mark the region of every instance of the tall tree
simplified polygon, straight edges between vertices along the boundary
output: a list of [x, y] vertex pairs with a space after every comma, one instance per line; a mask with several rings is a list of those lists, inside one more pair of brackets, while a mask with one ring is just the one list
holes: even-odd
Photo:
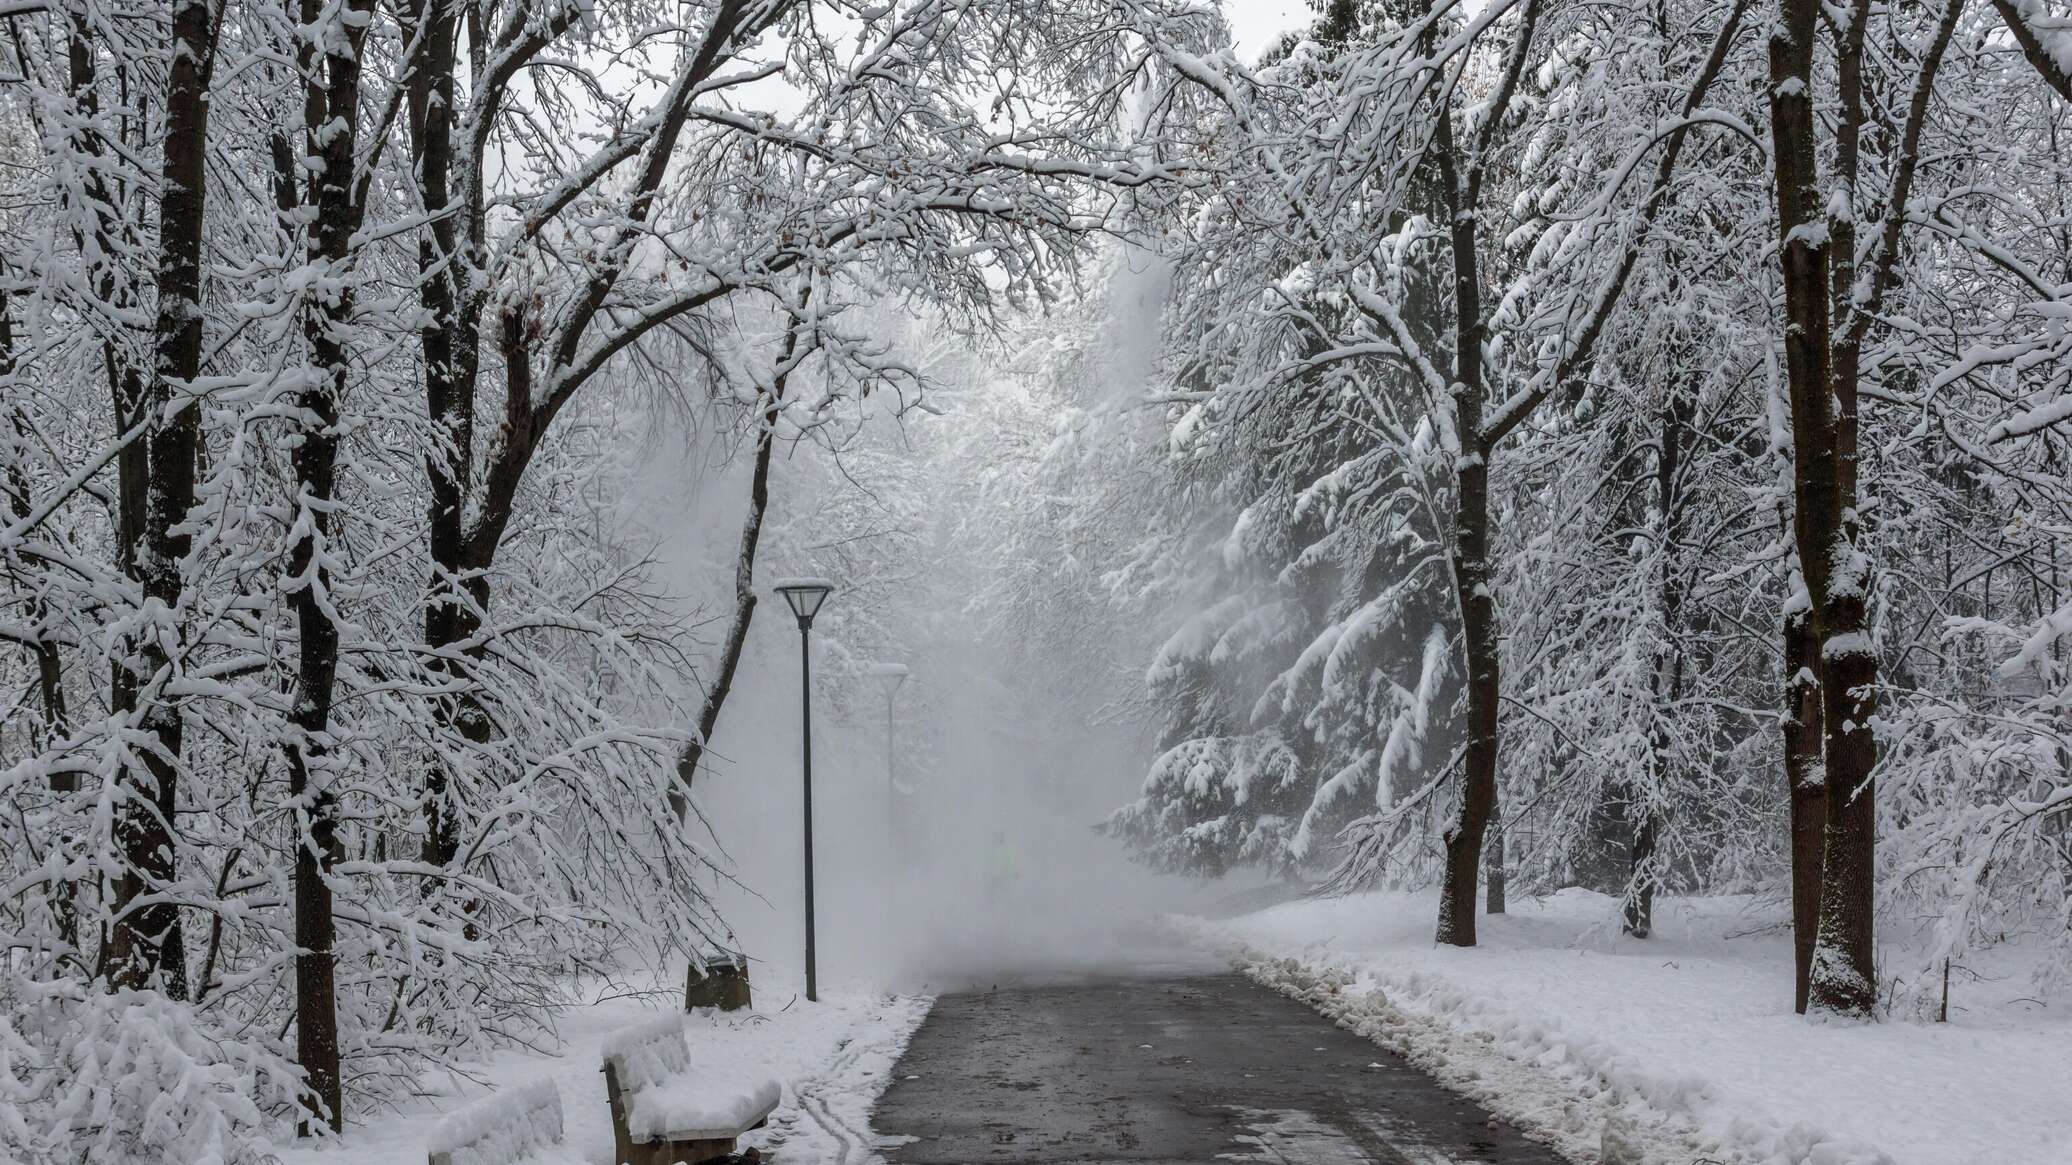
[[366, 35], [374, 14], [374, 0], [352, 0], [332, 8], [316, 0], [302, 0], [295, 29], [298, 67], [304, 89], [303, 157], [309, 159], [307, 194], [297, 187], [302, 168], [289, 156], [285, 134], [274, 136], [276, 199], [291, 238], [303, 207], [312, 211], [305, 260], [313, 285], [322, 289], [304, 309], [303, 330], [309, 364], [296, 370], [302, 388], [293, 397], [300, 429], [292, 452], [296, 509], [287, 565], [290, 599], [297, 630], [296, 691], [292, 719], [296, 732], [287, 742], [288, 791], [297, 825], [293, 879], [295, 901], [297, 1057], [307, 1080], [305, 1132], [316, 1121], [342, 1130], [344, 1107], [337, 1011], [336, 924], [329, 878], [343, 854], [331, 769], [336, 763], [328, 737], [338, 675], [340, 630], [335, 613], [331, 539], [344, 400], [350, 377], [349, 331], [355, 306], [353, 287], [354, 237], [364, 219], [367, 185], [360, 180], [361, 79]]
[[144, 734], [114, 826], [126, 866], [116, 881], [112, 934], [103, 955], [110, 984], [138, 989], [162, 979], [174, 995], [186, 994], [187, 973], [178, 906], [164, 891], [175, 877], [179, 848], [176, 826], [183, 737], [182, 712], [165, 693], [179, 670], [183, 565], [192, 539], [184, 528], [195, 498], [199, 417], [191, 391], [201, 371], [203, 343], [202, 266], [207, 201], [210, 86], [217, 42], [216, 15], [208, 0], [177, 0], [170, 12], [170, 65], [166, 74], [163, 134], [164, 164], [160, 175], [155, 363], [136, 414], [149, 429], [140, 563], [149, 629], [136, 640], [131, 668], [145, 694], [139, 719]]
[[[1811, 636], [1787, 627], [1787, 661], [1818, 657], [1825, 804], [1817, 927], [1808, 969], [1807, 1007], [1858, 1016], [1873, 1013], [1878, 996], [1874, 923], [1876, 813], [1874, 717], [1878, 660], [1868, 618], [1873, 582], [1859, 483], [1859, 386], [1864, 348], [1885, 297], [1896, 281], [1906, 215], [1938, 71], [1956, 28], [1963, 0], [1947, 0], [1920, 49], [1904, 120], [1883, 187], [1875, 187], [1862, 172], [1862, 151], [1870, 110], [1865, 88], [1865, 42], [1873, 12], [1867, 0], [1853, 4], [1836, 34], [1833, 83], [1839, 110], [1832, 177], [1823, 176], [1815, 103], [1826, 79], [1815, 70], [1822, 7], [1807, 0], [1782, 0], [1770, 40], [1770, 120], [1785, 317], [1784, 345], [1790, 396], [1795, 537]], [[1859, 249], [1858, 221], [1867, 220], [1872, 230]]]

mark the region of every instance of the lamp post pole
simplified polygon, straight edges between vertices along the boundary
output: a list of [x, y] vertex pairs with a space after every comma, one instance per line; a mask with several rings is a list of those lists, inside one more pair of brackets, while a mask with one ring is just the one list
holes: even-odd
[[817, 611], [833, 588], [831, 583], [816, 578], [781, 581], [774, 589], [785, 598], [797, 618], [801, 639], [802, 777], [803, 811], [805, 971], [806, 995], [809, 1002], [817, 1002], [817, 979], [814, 904], [814, 859], [812, 811], [810, 629]]
[[817, 1002], [815, 926], [812, 773], [812, 740], [810, 686], [810, 617], [800, 616], [799, 621], [802, 648], [801, 663], [801, 697], [803, 736], [802, 767], [803, 789], [805, 971], [807, 1000]]

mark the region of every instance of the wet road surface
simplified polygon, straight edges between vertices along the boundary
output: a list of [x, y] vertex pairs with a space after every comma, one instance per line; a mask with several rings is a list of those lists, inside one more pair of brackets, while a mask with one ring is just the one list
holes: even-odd
[[1470, 1165], [1564, 1165], [1560, 1157], [1492, 1120], [1487, 1112], [1361, 1036], [1344, 1031], [1305, 1006], [1233, 974], [1146, 978], [1108, 978], [942, 995], [908, 1047], [872, 1121], [878, 1134], [914, 1139], [883, 1151], [890, 1165], [1002, 1165], [1128, 1162], [1144, 1165], [1196, 1165], [1233, 1160], [1305, 1165]]

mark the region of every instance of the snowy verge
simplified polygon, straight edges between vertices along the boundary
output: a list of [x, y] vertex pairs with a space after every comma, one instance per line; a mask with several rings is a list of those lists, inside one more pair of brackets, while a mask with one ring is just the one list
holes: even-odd
[[[771, 1002], [771, 1010], [722, 1013], [706, 1010], [682, 1016], [692, 1071], [713, 1077], [774, 1078], [782, 1086], [782, 1099], [766, 1128], [742, 1137], [742, 1147], [784, 1148], [783, 1159], [813, 1165], [860, 1165], [871, 1160], [879, 1143], [868, 1133], [868, 1112], [889, 1082], [891, 1068], [933, 1002], [926, 997], [827, 991], [817, 1005], [759, 984], [758, 996]], [[546, 1053], [512, 1049], [474, 1068], [471, 1080], [426, 1079], [427, 1095], [404, 1109], [349, 1125], [345, 1135], [323, 1144], [284, 1144], [275, 1149], [284, 1165], [404, 1165], [425, 1160], [443, 1115], [490, 1095], [549, 1084], [560, 1094], [568, 1156], [593, 1165], [610, 1165], [613, 1138], [601, 1069], [602, 1051], [623, 1030], [669, 1017], [665, 1008], [638, 998], [604, 998], [566, 1013], [557, 1024], [558, 1042]], [[652, 997], [664, 1001], [673, 995], [663, 990]]]
[[872, 1133], [869, 1119], [876, 1102], [890, 1082], [891, 1070], [932, 1005], [932, 999], [908, 996], [886, 998], [869, 1023], [855, 1025], [814, 1061], [812, 1070], [785, 1079], [784, 1101], [765, 1129], [742, 1139], [742, 1146], [761, 1148], [785, 1161], [826, 1165], [860, 1165], [881, 1160], [878, 1150], [901, 1140]]
[[1402, 1055], [1577, 1162], [1630, 1165], [2062, 1165], [2072, 1158], [2060, 1083], [2072, 1072], [2072, 1024], [2029, 998], [2014, 965], [1996, 967], [1967, 989], [1949, 1024], [1821, 1024], [1790, 1013], [1790, 945], [1761, 908], [1743, 898], [1666, 903], [1655, 937], [1644, 941], [1617, 935], [1615, 899], [1566, 891], [1483, 922], [1483, 947], [1437, 948], [1429, 938], [1435, 902], [1427, 895], [1378, 894], [1292, 903], [1240, 918], [1191, 924], [1198, 938], [1225, 949], [1243, 972]]

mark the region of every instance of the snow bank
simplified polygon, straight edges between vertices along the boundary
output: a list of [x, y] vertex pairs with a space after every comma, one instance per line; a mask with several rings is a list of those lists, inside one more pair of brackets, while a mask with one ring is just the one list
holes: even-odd
[[2072, 1159], [2065, 1081], [2072, 1078], [2072, 1023], [2024, 994], [2021, 951], [2002, 952], [2003, 964], [1974, 967], [1953, 992], [1951, 1024], [1828, 1024], [1791, 1014], [1789, 937], [1777, 911], [1742, 898], [1661, 903], [1655, 938], [1634, 941], [1617, 933], [1618, 900], [1572, 889], [1481, 922], [1483, 947], [1439, 948], [1430, 939], [1435, 902], [1426, 895], [1379, 894], [1292, 903], [1238, 919], [1194, 925], [1203, 937], [1232, 947], [1245, 971], [1416, 1062], [1578, 1161], [1716, 1162], [1720, 1165], [2064, 1165]]
[[635, 1032], [681, 1031], [688, 1071], [710, 1078], [778, 1081], [782, 1095], [767, 1127], [743, 1138], [742, 1147], [785, 1147], [785, 1159], [809, 1165], [859, 1165], [872, 1159], [875, 1142], [868, 1131], [868, 1112], [889, 1080], [890, 1069], [930, 1006], [927, 998], [840, 991], [824, 991], [821, 1002], [807, 1005], [798, 994], [799, 985], [774, 975], [757, 983], [757, 997], [771, 1006], [769, 1011], [673, 1013], [681, 997], [681, 969], [631, 996], [625, 983], [599, 990], [603, 999], [564, 1014], [542, 1053], [512, 1048], [468, 1069], [466, 1078], [429, 1075], [419, 1082], [426, 1096], [401, 1111], [349, 1128], [327, 1144], [285, 1141], [272, 1148], [282, 1165], [402, 1165], [424, 1161], [445, 1116], [469, 1102], [526, 1087], [544, 1077], [559, 1091], [564, 1119], [564, 1151], [572, 1161], [609, 1161], [613, 1142], [606, 1093], [599, 1065], [607, 1047], [621, 1048]]
[[[894, 1141], [873, 1133], [868, 1119], [877, 1099], [889, 1084], [892, 1068], [932, 1004], [927, 998], [898, 996], [878, 999], [868, 1015], [840, 1029], [814, 1028], [810, 1021], [800, 1021], [797, 1007], [779, 1019], [792, 1021], [786, 1029], [771, 1034], [770, 1048], [791, 1062], [810, 1062], [810, 1070], [786, 1077], [783, 1101], [767, 1128], [743, 1137], [742, 1143], [784, 1160], [824, 1165], [866, 1165], [880, 1160], [877, 1150]], [[807, 1049], [787, 1047], [786, 1038], [811, 1046], [811, 1061], [802, 1054]]]
[[543, 1165], [577, 1165], [580, 1159], [562, 1147], [563, 1119], [561, 1091], [553, 1079], [540, 1079], [519, 1088], [499, 1093], [451, 1112], [437, 1122], [427, 1140], [427, 1153], [447, 1155], [444, 1165], [516, 1165], [521, 1162]]

